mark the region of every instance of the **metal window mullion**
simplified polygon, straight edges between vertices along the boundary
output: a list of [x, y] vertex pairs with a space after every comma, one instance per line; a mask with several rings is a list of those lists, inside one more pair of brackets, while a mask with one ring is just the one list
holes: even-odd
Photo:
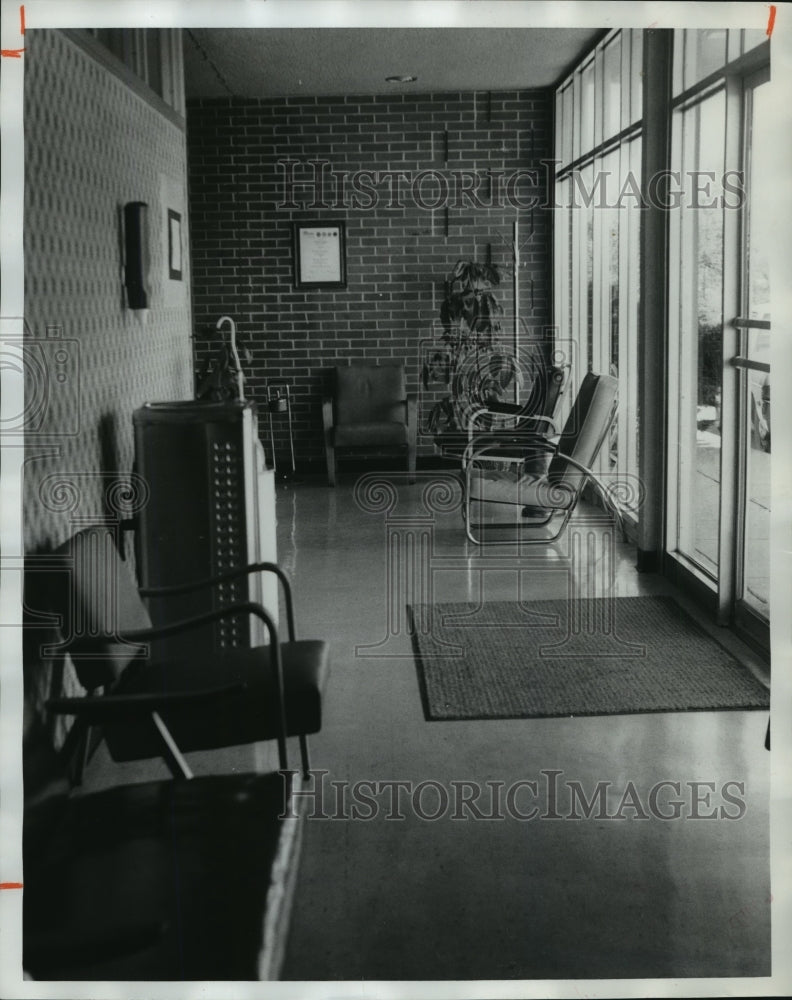
[[[668, 397], [667, 416], [667, 438], [669, 443], [666, 476], [667, 485], [665, 534], [668, 552], [673, 552], [679, 549], [679, 476], [678, 461], [679, 439], [678, 416], [679, 380], [681, 273], [681, 213], [677, 212], [671, 218], [669, 229], [669, 263], [668, 316], [668, 368], [666, 374], [666, 389]], [[676, 119], [671, 148], [671, 169], [679, 169], [678, 139], [676, 133], [680, 127]]]
[[[729, 363], [739, 352], [739, 333], [731, 317], [736, 317], [740, 310], [740, 263], [742, 256], [742, 232], [740, 212], [724, 210], [723, 229], [723, 326], [722, 349], [720, 513], [719, 526], [718, 621], [725, 625], [732, 617], [741, 556], [739, 552], [740, 496], [740, 476], [744, 474], [744, 468], [739, 398], [743, 376]], [[726, 85], [725, 104], [725, 132], [724, 165], [742, 164], [742, 82], [736, 78], [729, 78]]]
[[181, 116], [186, 116], [185, 78], [183, 63], [183, 41], [181, 28], [174, 28], [169, 31], [170, 47], [169, 72], [173, 88], [173, 107]]
[[[587, 362], [586, 351], [584, 315], [581, 303], [585, 300], [584, 285], [586, 278], [585, 265], [584, 242], [582, 235], [583, 225], [581, 221], [582, 215], [580, 208], [570, 207], [572, 244], [571, 251], [572, 271], [571, 275], [572, 295], [571, 336], [575, 346], [577, 356], [575, 360], [579, 369], [574, 375], [579, 381], [586, 369]], [[576, 391], [578, 385], [573, 385], [571, 390]]]
[[633, 29], [623, 29], [620, 47], [620, 97], [619, 128], [620, 132], [630, 124], [631, 112], [631, 90], [630, 86], [631, 76], [632, 38]]
[[172, 107], [177, 108], [176, 93], [176, 77], [174, 61], [174, 36], [176, 29], [160, 29], [160, 43], [159, 50], [160, 70], [162, 85], [162, 98]]
[[[693, 250], [692, 234], [690, 230], [691, 217], [689, 213], [678, 211], [672, 214], [669, 228], [668, 355], [667, 390], [668, 397], [667, 416], [668, 453], [667, 460], [666, 540], [668, 553], [681, 552], [684, 544], [680, 512], [686, 508], [682, 497], [686, 468], [683, 454], [681, 410], [683, 393], [682, 380], [688, 365], [683, 364], [682, 353], [685, 339], [684, 332], [686, 325], [683, 315], [685, 304], [690, 302], [691, 269], [682, 266], [684, 260], [688, 260]], [[688, 154], [686, 140], [690, 131], [684, 113], [678, 112], [675, 117], [671, 147], [671, 169], [681, 172]]]
[[[638, 437], [638, 375], [639, 359], [638, 326], [640, 294], [640, 236], [641, 214], [638, 205], [631, 205], [628, 209], [628, 237], [629, 247], [627, 260], [628, 274], [628, 293], [629, 311], [626, 318], [628, 351], [628, 402], [630, 446], [628, 471], [638, 479], [640, 468], [640, 461]], [[629, 168], [637, 178], [641, 176], [641, 158], [643, 154], [641, 138], [635, 138], [629, 144]]]
[[593, 75], [593, 126], [594, 146], [600, 145], [603, 140], [605, 131], [604, 124], [604, 104], [605, 100], [604, 85], [604, 64], [605, 60], [604, 48], [598, 48], [595, 53], [592, 71]]
[[[672, 106], [674, 110], [686, 104], [692, 99], [698, 99], [705, 91], [717, 86], [725, 79], [738, 79], [765, 65], [769, 66], [770, 58], [770, 44], [769, 40], [761, 45], [757, 46], [733, 61], [727, 63], [713, 71], [703, 78], [686, 88], [680, 93], [673, 96]], [[687, 44], [688, 32], [685, 32]]]
[[556, 171], [556, 181], [563, 179], [569, 174], [581, 171], [596, 159], [605, 155], [613, 149], [631, 140], [642, 132], [642, 122], [639, 120], [622, 130], [618, 134], [579, 154], [571, 160], [562, 164]]
[[731, 370], [730, 378], [734, 380], [738, 406], [736, 444], [737, 449], [736, 482], [734, 569], [735, 590], [732, 614], [736, 617], [741, 609], [736, 604], [745, 600], [745, 554], [750, 441], [751, 429], [749, 418], [751, 404], [748, 371], [770, 372], [770, 365], [750, 359], [751, 329], [770, 330], [770, 321], [754, 320], [749, 317], [751, 305], [750, 296], [749, 242], [752, 182], [753, 128], [753, 107], [754, 87], [769, 80], [769, 66], [743, 81], [739, 91], [735, 82], [735, 104], [739, 99], [741, 131], [739, 152], [745, 187], [749, 194], [748, 207], [738, 214], [739, 230], [737, 237], [735, 264], [740, 274], [736, 276], [739, 297], [734, 324], [737, 349], [734, 356], [728, 360]]
[[[555, 303], [554, 316], [556, 335], [559, 340], [569, 339], [571, 335], [571, 326], [569, 312], [569, 287], [570, 277], [569, 254], [569, 227], [568, 208], [555, 208], [554, 241], [554, 252], [553, 273], [556, 277], [554, 283], [554, 299]], [[562, 196], [561, 201], [566, 201]]]
[[[633, 299], [631, 294], [632, 270], [630, 251], [632, 220], [632, 206], [628, 205], [624, 210], [617, 212], [618, 236], [618, 321], [617, 330], [619, 394], [619, 406], [617, 422], [617, 468], [620, 476], [629, 476], [632, 472], [630, 459], [632, 444], [632, 436], [630, 431], [631, 391], [635, 380], [631, 367], [633, 349], [630, 343], [630, 332], [629, 319], [632, 314]], [[619, 181], [631, 170], [632, 152], [629, 144], [619, 147]]]
[[147, 40], [146, 29], [133, 29], [134, 44], [133, 67], [135, 74], [148, 85], [149, 81], [148, 71], [147, 46]]
[[[591, 367], [593, 372], [608, 374], [608, 367], [605, 361], [608, 325], [607, 318], [607, 299], [606, 288], [609, 276], [608, 259], [608, 228], [604, 221], [607, 217], [608, 209], [597, 210], [595, 202], [589, 210], [592, 214], [592, 252], [593, 256], [592, 275], [592, 322]], [[605, 463], [605, 446], [598, 453], [594, 468], [595, 473], [601, 474]], [[601, 160], [593, 165], [594, 180], [598, 169], [605, 169], [605, 162]], [[608, 193], [606, 185], [606, 203]]]
[[563, 159], [564, 112], [564, 107], [563, 92], [556, 91], [554, 97], [554, 154], [557, 159]]
[[[677, 488], [677, 546], [684, 555], [694, 559], [695, 526], [682, 518], [691, 516], [690, 496], [692, 496], [696, 466], [696, 419], [698, 366], [698, 296], [694, 281], [698, 273], [698, 212], [681, 210], [679, 214], [679, 283], [680, 291], [678, 307], [676, 438], [678, 483]], [[697, 170], [700, 123], [700, 110], [689, 109], [681, 118], [681, 165], [685, 166], [692, 162]]]

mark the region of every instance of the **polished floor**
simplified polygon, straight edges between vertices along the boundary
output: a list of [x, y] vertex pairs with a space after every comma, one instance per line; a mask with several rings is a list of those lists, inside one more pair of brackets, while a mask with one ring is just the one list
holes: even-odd
[[[456, 480], [447, 474], [421, 474], [413, 486], [399, 473], [342, 476], [335, 490], [316, 477], [277, 486], [278, 558], [294, 582], [299, 637], [328, 639], [333, 656], [322, 732], [310, 740], [315, 779], [307, 788], [303, 851], [282, 977], [289, 980], [505, 980], [764, 976], [770, 973], [769, 756], [764, 747], [767, 712], [705, 712], [525, 720], [425, 722], [404, 607], [412, 601], [521, 600], [670, 592], [661, 577], [635, 573], [633, 548], [613, 539], [610, 524], [594, 511], [582, 511], [562, 543], [530, 549], [475, 547], [464, 538]], [[112, 765], [98, 752], [88, 772], [85, 790], [167, 774], [163, 764]], [[190, 758], [196, 772], [275, 766], [272, 747], [267, 745]], [[724, 630], [713, 631], [761, 676], [763, 667]], [[591, 802], [598, 787], [605, 788], [605, 806], [585, 815], [573, 786]], [[297, 767], [297, 747], [290, 747], [292, 766]]]
[[[763, 749], [767, 712], [708, 712], [530, 720], [426, 722], [403, 607], [412, 600], [469, 601], [668, 593], [663, 579], [634, 572], [634, 550], [620, 542], [611, 545], [609, 527], [595, 511], [583, 514], [563, 543], [536, 549], [476, 548], [464, 536], [452, 480], [424, 473], [413, 487], [396, 473], [343, 478], [334, 491], [318, 480], [278, 486], [279, 559], [295, 582], [300, 629], [305, 637], [324, 636], [333, 646], [324, 730], [312, 740], [313, 767], [327, 772], [310, 787], [323, 798], [311, 797], [284, 978], [294, 980], [513, 979], [761, 976], [770, 973], [770, 900], [768, 828], [769, 754]], [[588, 816], [570, 805], [571, 787], [578, 783], [589, 799], [600, 783], [606, 783], [608, 807]], [[761, 675], [762, 667], [721, 629], [716, 632]], [[479, 788], [478, 810], [459, 804]], [[553, 782], [559, 795], [553, 809], [547, 804]], [[521, 819], [538, 803], [541, 815]], [[361, 807], [360, 788], [370, 801]]]

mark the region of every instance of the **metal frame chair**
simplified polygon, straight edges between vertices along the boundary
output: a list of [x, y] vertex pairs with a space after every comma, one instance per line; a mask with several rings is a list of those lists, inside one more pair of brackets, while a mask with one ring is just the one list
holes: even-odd
[[464, 467], [474, 439], [482, 444], [494, 438], [502, 441], [514, 434], [519, 442], [527, 432], [535, 435], [535, 425], [542, 421], [554, 432], [555, 426], [552, 419], [565, 386], [569, 366], [561, 367], [552, 366], [544, 369], [541, 377], [535, 380], [527, 397], [521, 404], [493, 401], [476, 407], [470, 413], [466, 430], [446, 432], [436, 438], [435, 443], [444, 457], [461, 459]]
[[[613, 376], [588, 373], [584, 378], [560, 436], [554, 441], [535, 433], [524, 432], [503, 437], [497, 434], [471, 440], [463, 458], [464, 490], [463, 514], [467, 537], [475, 544], [512, 544], [516, 538], [485, 538], [485, 534], [509, 529], [523, 544], [547, 544], [558, 539], [565, 529], [587, 483], [592, 483], [620, 524], [621, 515], [613, 496], [598, 480], [592, 466], [607, 437], [616, 414], [618, 382]], [[544, 532], [555, 520], [559, 522], [551, 535]], [[538, 537], [530, 534], [537, 529], [543, 529]], [[490, 521], [481, 519], [489, 513]]]
[[[320, 640], [296, 640], [291, 590], [286, 576], [274, 563], [260, 563], [197, 582], [138, 592], [128, 566], [121, 560], [112, 532], [105, 526], [93, 526], [76, 533], [55, 554], [53, 567], [63, 571], [49, 576], [49, 607], [59, 613], [66, 636], [46, 653], [69, 653], [81, 684], [90, 692], [87, 696], [52, 699], [47, 705], [52, 711], [73, 716], [85, 732], [99, 725], [113, 760], [124, 761], [163, 755], [175, 776], [192, 777], [184, 752], [277, 739], [279, 767], [287, 768], [286, 736], [299, 736], [304, 774], [310, 768], [306, 735], [321, 729], [322, 697], [328, 666], [328, 645]], [[275, 572], [284, 590], [289, 639], [281, 643], [273, 618], [257, 603], [241, 602], [219, 607], [198, 616], [153, 628], [140, 595], [156, 596], [175, 595], [222, 584], [252, 572]], [[179, 658], [158, 658], [155, 640], [184, 633], [211, 622], [243, 615], [252, 615], [262, 620], [270, 640], [266, 647], [216, 649]], [[140, 726], [140, 710], [146, 711], [150, 725]]]

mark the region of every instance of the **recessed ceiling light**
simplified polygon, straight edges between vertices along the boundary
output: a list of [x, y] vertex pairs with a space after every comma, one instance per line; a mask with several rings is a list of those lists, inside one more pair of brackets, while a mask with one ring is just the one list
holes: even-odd
[[385, 78], [388, 83], [409, 83], [417, 81], [417, 76], [411, 75], [393, 75]]

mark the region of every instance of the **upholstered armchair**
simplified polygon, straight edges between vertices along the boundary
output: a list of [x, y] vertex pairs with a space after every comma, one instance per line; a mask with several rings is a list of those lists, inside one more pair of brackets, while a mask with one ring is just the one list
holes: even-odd
[[333, 394], [325, 399], [323, 405], [324, 434], [329, 485], [335, 486], [338, 452], [372, 453], [382, 450], [397, 450], [406, 454], [411, 483], [415, 478], [417, 431], [417, 407], [415, 397], [407, 395], [404, 365], [400, 364], [386, 365], [351, 365], [335, 368], [333, 374]]

